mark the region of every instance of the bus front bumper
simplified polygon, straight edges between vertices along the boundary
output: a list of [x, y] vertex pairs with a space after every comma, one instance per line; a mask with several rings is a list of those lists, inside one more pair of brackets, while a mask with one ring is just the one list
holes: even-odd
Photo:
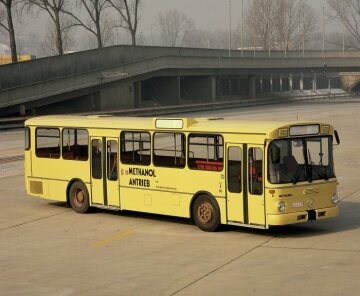
[[339, 209], [337, 205], [333, 207], [320, 209], [301, 212], [298, 212], [286, 214], [275, 214], [277, 215], [269, 214], [267, 217], [267, 223], [269, 226], [282, 225], [301, 223], [306, 222], [310, 220], [320, 220], [335, 217], [339, 215]]

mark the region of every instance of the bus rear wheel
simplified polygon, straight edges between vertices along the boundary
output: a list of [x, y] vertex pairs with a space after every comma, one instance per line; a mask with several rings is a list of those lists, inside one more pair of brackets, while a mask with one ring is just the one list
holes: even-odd
[[75, 212], [80, 213], [86, 213], [89, 209], [89, 195], [86, 187], [85, 184], [79, 181], [75, 181], [71, 186], [69, 192], [69, 201], [72, 208]]
[[195, 223], [201, 230], [206, 231], [212, 232], [217, 230], [220, 224], [220, 216], [217, 204], [209, 197], [205, 195], [201, 195], [197, 197], [193, 204], [192, 211], [192, 216]]

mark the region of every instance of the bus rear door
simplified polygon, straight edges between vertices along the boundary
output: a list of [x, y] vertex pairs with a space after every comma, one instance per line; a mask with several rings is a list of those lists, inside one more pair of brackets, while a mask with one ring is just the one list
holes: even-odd
[[119, 180], [118, 167], [119, 159], [118, 155], [119, 151], [117, 138], [93, 137], [91, 139], [91, 188], [92, 204], [115, 207], [120, 207]]

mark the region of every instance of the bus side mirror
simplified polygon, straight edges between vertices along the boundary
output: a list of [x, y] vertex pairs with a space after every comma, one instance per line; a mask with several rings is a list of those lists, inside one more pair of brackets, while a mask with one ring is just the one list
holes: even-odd
[[334, 132], [336, 143], [338, 146], [340, 144], [340, 140], [339, 135], [336, 129]]

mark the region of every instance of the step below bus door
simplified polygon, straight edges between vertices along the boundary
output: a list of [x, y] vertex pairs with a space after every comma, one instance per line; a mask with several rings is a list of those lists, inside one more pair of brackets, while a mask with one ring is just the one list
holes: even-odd
[[118, 151], [118, 141], [116, 138], [92, 137], [91, 140], [91, 196], [92, 204], [97, 205], [120, 207], [119, 182], [118, 166], [119, 162]]
[[264, 194], [263, 171], [264, 166], [263, 161], [263, 147], [258, 145], [236, 144], [227, 144], [227, 155], [226, 159], [227, 163], [227, 220], [230, 222], [235, 222], [248, 225], [251, 224], [258, 226], [265, 226], [265, 220]]

